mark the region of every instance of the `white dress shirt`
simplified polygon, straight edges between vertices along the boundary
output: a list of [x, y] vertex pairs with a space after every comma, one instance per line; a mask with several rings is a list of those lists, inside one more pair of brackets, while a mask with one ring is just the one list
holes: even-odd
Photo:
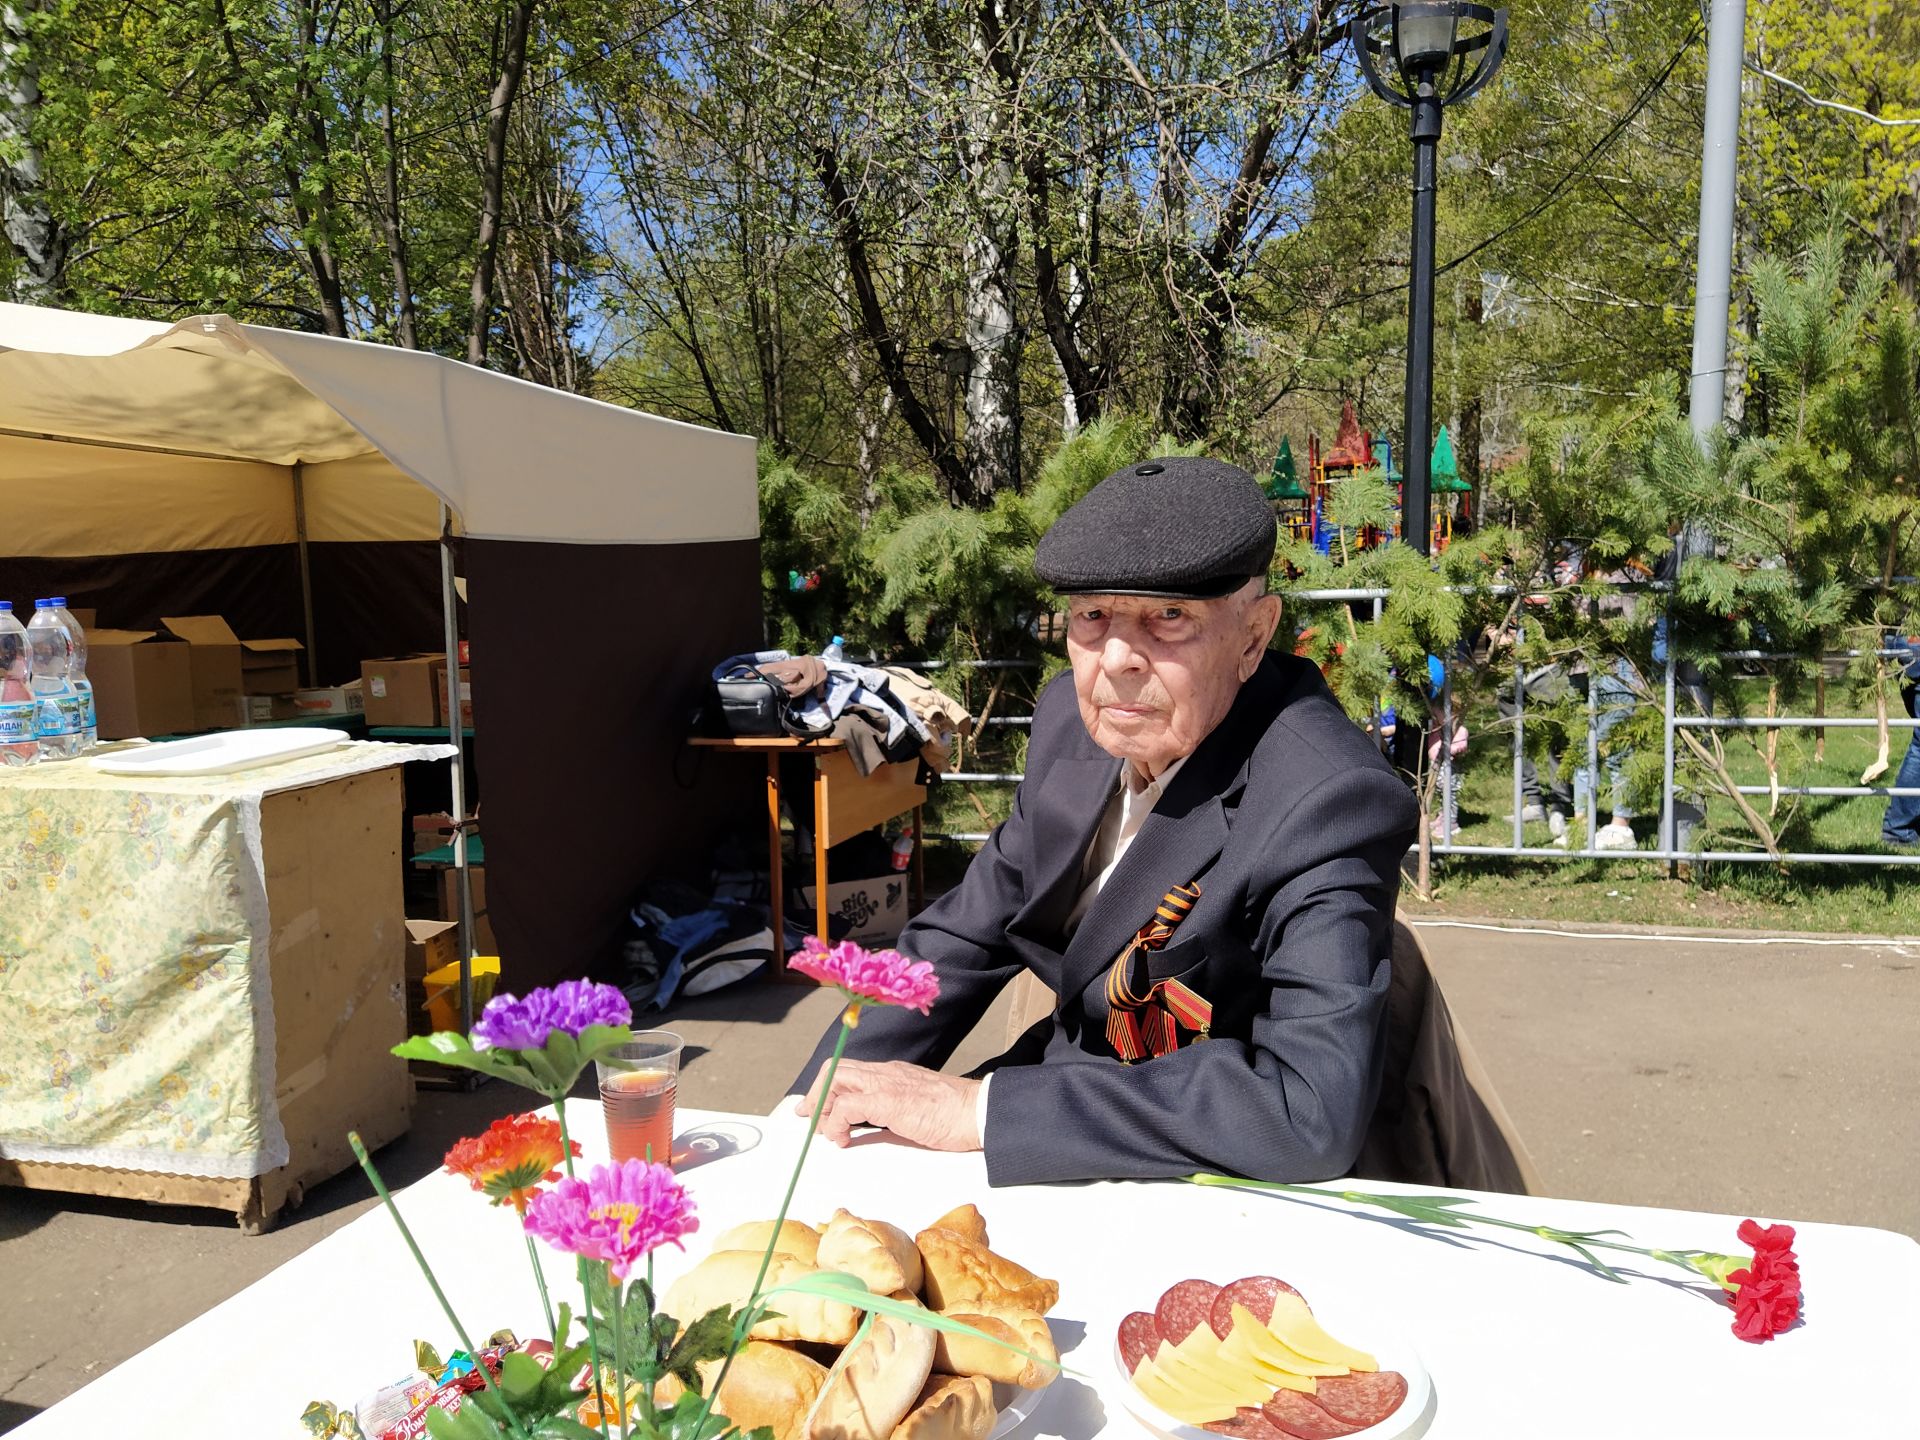
[[[1131, 762], [1123, 763], [1119, 782], [1090, 843], [1081, 868], [1082, 888], [1065, 924], [1065, 933], [1070, 939], [1119, 864], [1145, 820], [1162, 797], [1187, 758], [1183, 756], [1166, 767], [1156, 779], [1146, 781]], [[976, 1099], [976, 1127], [984, 1143], [987, 1113], [987, 1097], [992, 1075], [984, 1077]]]

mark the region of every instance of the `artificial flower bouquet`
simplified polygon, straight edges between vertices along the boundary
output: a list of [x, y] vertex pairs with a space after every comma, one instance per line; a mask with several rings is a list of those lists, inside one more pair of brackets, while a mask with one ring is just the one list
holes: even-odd
[[[412, 1374], [352, 1408], [315, 1401], [302, 1417], [313, 1435], [389, 1440], [707, 1440], [724, 1436], [772, 1440], [770, 1429], [741, 1432], [712, 1403], [751, 1329], [777, 1311], [783, 1292], [815, 1294], [877, 1314], [976, 1337], [1025, 1356], [1019, 1347], [951, 1318], [873, 1293], [851, 1275], [825, 1271], [767, 1286], [768, 1273], [818, 1118], [808, 1127], [747, 1305], [681, 1318], [660, 1312], [651, 1259], [661, 1246], [678, 1246], [699, 1227], [694, 1203], [668, 1165], [639, 1160], [598, 1165], [583, 1177], [574, 1172], [580, 1148], [569, 1136], [566, 1097], [587, 1067], [631, 1039], [631, 1007], [617, 987], [572, 980], [522, 997], [494, 996], [467, 1035], [444, 1031], [395, 1046], [397, 1056], [468, 1068], [544, 1095], [555, 1113], [510, 1116], [449, 1150], [445, 1167], [519, 1219], [548, 1333], [525, 1343], [504, 1331], [475, 1346], [356, 1135], [349, 1139], [462, 1347], [446, 1360], [422, 1341]], [[829, 947], [811, 937], [791, 965], [842, 991], [847, 1005], [826, 1077], [828, 1085], [863, 1005], [901, 1005], [926, 1013], [939, 993], [930, 965], [844, 943]], [[579, 1309], [549, 1294], [535, 1243], [575, 1257]], [[669, 1404], [656, 1400], [656, 1387], [677, 1395]]]

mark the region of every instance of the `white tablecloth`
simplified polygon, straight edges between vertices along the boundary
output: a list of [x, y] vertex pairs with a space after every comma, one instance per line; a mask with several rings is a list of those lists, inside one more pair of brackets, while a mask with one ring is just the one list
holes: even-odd
[[[1176, 1183], [989, 1189], [980, 1156], [927, 1153], [872, 1134], [843, 1152], [817, 1141], [791, 1213], [817, 1223], [840, 1205], [914, 1229], [967, 1200], [981, 1206], [996, 1248], [1062, 1283], [1055, 1319], [1067, 1365], [1089, 1378], [1060, 1378], [1014, 1440], [1144, 1434], [1125, 1411], [1111, 1358], [1115, 1323], [1178, 1278], [1278, 1274], [1307, 1294], [1375, 1299], [1422, 1356], [1436, 1388], [1430, 1440], [1650, 1440], [1864, 1440], [1920, 1433], [1906, 1365], [1920, 1349], [1920, 1244], [1893, 1232], [1818, 1223], [1797, 1227], [1807, 1306], [1801, 1326], [1762, 1346], [1732, 1336], [1730, 1309], [1671, 1267], [1650, 1263], [1617, 1286], [1525, 1232], [1418, 1232], [1391, 1215]], [[457, 1345], [384, 1210], [375, 1209], [18, 1430], [21, 1440], [93, 1440], [106, 1429], [152, 1435], [298, 1437], [303, 1406], [317, 1397], [348, 1405], [406, 1370], [416, 1336], [451, 1352]], [[540, 1310], [510, 1210], [492, 1208], [462, 1182], [440, 1172], [402, 1191], [398, 1200], [471, 1337], [509, 1326], [526, 1338], [543, 1332]], [[805, 1127], [789, 1113], [760, 1118], [686, 1111], [678, 1131], [732, 1137], [749, 1147], [684, 1170], [706, 1234], [773, 1214]], [[1641, 1244], [1738, 1252], [1737, 1217], [1509, 1196], [1485, 1196], [1488, 1213], [1573, 1229], [1622, 1228]], [[598, 1115], [590, 1101], [568, 1107], [589, 1165], [605, 1154]], [[658, 1258], [661, 1285], [707, 1251], [697, 1235], [684, 1258], [669, 1249]], [[550, 1257], [556, 1302], [572, 1289], [570, 1263]]]

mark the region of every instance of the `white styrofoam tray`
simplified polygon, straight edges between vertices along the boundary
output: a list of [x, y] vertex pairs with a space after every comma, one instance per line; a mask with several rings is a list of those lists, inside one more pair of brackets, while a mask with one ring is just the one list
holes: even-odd
[[299, 727], [231, 731], [149, 745], [135, 749], [93, 757], [92, 764], [105, 773], [136, 776], [199, 776], [231, 773], [322, 752], [350, 742], [351, 736], [342, 730]]

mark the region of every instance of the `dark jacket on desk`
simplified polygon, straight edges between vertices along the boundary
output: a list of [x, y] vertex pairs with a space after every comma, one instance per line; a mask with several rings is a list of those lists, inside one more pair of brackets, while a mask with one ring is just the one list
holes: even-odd
[[[1083, 884], [1082, 861], [1119, 780], [1121, 763], [1096, 747], [1081, 721], [1069, 675], [1050, 684], [1036, 708], [1026, 771], [1011, 817], [991, 837], [959, 886], [907, 927], [898, 948], [935, 965], [942, 991], [931, 1015], [870, 1008], [848, 1042], [849, 1057], [940, 1066], [1023, 966], [1063, 998], [1054, 1015], [1031, 1028], [997, 1063], [989, 1096], [984, 1150], [991, 1184], [1178, 1176], [1205, 1169], [1294, 1182], [1344, 1174], [1358, 1153], [1379, 1090], [1392, 917], [1401, 861], [1417, 830], [1416, 802], [1305, 660], [1269, 653], [1220, 725], [1195, 751], [1144, 823], [1070, 941], [1061, 932]], [[1197, 882], [1201, 897], [1148, 967], [1152, 981], [1177, 977], [1213, 1004], [1212, 1037], [1131, 1067], [1120, 1064], [1107, 1039], [1105, 982], [1112, 964], [1172, 886]], [[807, 1085], [830, 1048], [828, 1037], [801, 1078]]]

